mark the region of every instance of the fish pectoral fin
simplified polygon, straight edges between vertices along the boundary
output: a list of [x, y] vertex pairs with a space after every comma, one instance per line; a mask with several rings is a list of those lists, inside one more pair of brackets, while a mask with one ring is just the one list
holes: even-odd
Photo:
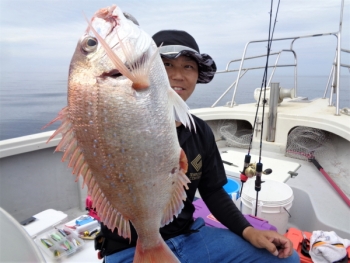
[[[86, 19], [89, 25], [89, 27], [99, 42], [105, 50], [107, 55], [111, 60], [118, 71], [133, 82], [132, 87], [136, 90], [140, 90], [148, 88], [150, 86], [149, 75], [150, 68], [153, 61], [156, 56], [160, 56], [158, 50], [152, 54], [150, 54], [152, 49], [151, 46], [151, 39], [145, 32], [140, 31], [140, 35], [138, 39], [143, 38], [148, 41], [141, 42], [142, 46], [136, 47], [136, 44], [128, 42], [124, 43], [122, 39], [119, 38], [118, 31], [116, 31], [120, 46], [122, 49], [126, 59], [129, 69], [125, 64], [114, 52], [110, 47], [107, 42], [103, 39], [93, 27], [90, 21]], [[147, 51], [141, 54], [134, 51], [136, 49], [147, 50]], [[146, 48], [148, 44], [149, 48]]]
[[180, 169], [171, 174], [174, 186], [173, 187], [173, 193], [172, 197], [163, 214], [163, 217], [161, 221], [161, 227], [169, 223], [173, 220], [173, 217], [178, 215], [181, 211], [183, 209], [184, 205], [183, 201], [185, 201], [187, 197], [185, 190], [185, 188], [188, 189], [187, 183], [192, 183], [186, 175], [188, 163], [187, 158], [183, 150], [181, 148], [179, 164], [180, 164]]
[[[126, 45], [120, 40], [120, 44], [126, 57], [127, 61], [130, 66], [131, 72], [133, 76], [133, 79], [130, 79], [133, 81], [132, 88], [136, 90], [140, 90], [148, 88], [150, 84], [149, 76], [151, 67], [156, 57], [160, 56], [159, 52], [159, 48], [155, 49], [148, 41], [143, 41], [141, 46], [137, 48], [143, 50], [147, 50], [146, 52], [142, 53], [142, 55], [137, 57], [135, 52], [132, 50], [136, 47], [132, 47], [130, 44]], [[141, 31], [139, 36], [145, 39], [149, 39], [148, 35]], [[154, 51], [152, 55], [152, 50]]]
[[[88, 23], [90, 29], [93, 33], [99, 42], [103, 47], [105, 49], [106, 53], [113, 63], [116, 68], [117, 68], [119, 72], [130, 79], [132, 78], [132, 75], [129, 69], [125, 66], [123, 61], [119, 58], [109, 46], [107, 42], [102, 38], [94, 28], [92, 25], [92, 24], [85, 16], [85, 18]], [[94, 16], [92, 19], [93, 20]]]
[[181, 122], [185, 127], [193, 128], [196, 132], [196, 127], [193, 119], [191, 114], [190, 114], [188, 105], [182, 99], [169, 85], [168, 91], [169, 105], [169, 109], [171, 116], [174, 116], [174, 120]]

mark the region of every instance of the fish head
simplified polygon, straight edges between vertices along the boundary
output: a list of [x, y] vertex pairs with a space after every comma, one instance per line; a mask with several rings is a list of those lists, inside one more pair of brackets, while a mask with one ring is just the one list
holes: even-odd
[[131, 88], [138, 90], [149, 88], [149, 78], [148, 74], [151, 63], [158, 53], [157, 48], [152, 38], [142, 30], [132, 21], [126, 18], [121, 9], [113, 4], [113, 6], [101, 9], [97, 11], [88, 23], [89, 24], [85, 32], [79, 40], [70, 65], [70, 76], [74, 76], [73, 82], [78, 79], [92, 85], [98, 81], [106, 81], [113, 82], [113, 78], [120, 82], [127, 82]]

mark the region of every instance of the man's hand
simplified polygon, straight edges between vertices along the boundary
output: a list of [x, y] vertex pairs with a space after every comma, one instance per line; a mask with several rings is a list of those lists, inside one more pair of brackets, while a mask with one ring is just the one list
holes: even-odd
[[274, 231], [266, 231], [254, 229], [253, 227], [248, 227], [244, 229], [242, 234], [244, 238], [254, 246], [258, 248], [264, 248], [272, 254], [281, 258], [286, 258], [292, 255], [293, 251], [293, 245], [291, 241], [287, 238], [281, 235]]

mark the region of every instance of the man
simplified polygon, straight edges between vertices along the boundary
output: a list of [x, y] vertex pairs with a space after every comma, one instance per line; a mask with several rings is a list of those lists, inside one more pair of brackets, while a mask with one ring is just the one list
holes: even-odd
[[[210, 262], [214, 263], [237, 262], [299, 262], [299, 257], [292, 247], [291, 241], [274, 231], [262, 231], [253, 228], [237, 208], [223, 188], [227, 181], [222, 161], [215, 142], [214, 136], [209, 126], [202, 120], [193, 116], [196, 126], [196, 131], [184, 127], [181, 123], [177, 123], [177, 132], [180, 145], [185, 152], [189, 163], [187, 175], [191, 181], [183, 210], [172, 222], [160, 229], [160, 233], [170, 248], [181, 262], [195, 262], [199, 263]], [[162, 45], [160, 52], [169, 79], [170, 85], [185, 102], [190, 97], [194, 90], [197, 83], [209, 83], [213, 78], [216, 71], [216, 64], [208, 54], [200, 54], [199, 48], [194, 38], [185, 31], [171, 30], [164, 30], [155, 34], [153, 38], [158, 47]], [[117, 235], [117, 231], [112, 232], [102, 225], [101, 231], [105, 239], [101, 251], [105, 258], [106, 263], [115, 262], [133, 262], [135, 243], [137, 236], [136, 232], [132, 227], [132, 235], [131, 242]], [[203, 218], [193, 220], [194, 207], [192, 203], [197, 189], [212, 214], [229, 229], [214, 228], [205, 226]]]

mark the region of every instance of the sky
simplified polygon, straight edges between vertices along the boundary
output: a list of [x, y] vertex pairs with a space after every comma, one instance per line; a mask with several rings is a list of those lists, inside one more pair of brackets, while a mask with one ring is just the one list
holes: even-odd
[[[269, 27], [271, 0], [265, 0], [160, 0], [122, 0], [118, 1], [92, 0], [0, 0], [0, 76], [7, 72], [59, 72], [66, 73], [78, 40], [83, 33], [87, 26], [83, 13], [89, 18], [100, 8], [116, 4], [124, 11], [132, 14], [138, 21], [143, 29], [151, 36], [161, 29], [182, 29], [193, 35], [199, 44], [201, 53], [207, 53], [213, 57], [219, 70], [223, 70], [230, 59], [241, 58], [245, 45], [248, 41], [267, 39]], [[341, 0], [281, 0], [274, 34], [275, 38], [337, 32], [339, 28], [339, 23]], [[302, 39], [296, 41], [294, 48], [303, 55], [297, 60], [300, 66], [299, 75], [329, 75], [330, 67], [321, 67], [325, 62], [331, 63], [333, 59], [336, 45], [336, 38], [332, 36]], [[350, 0], [345, 0], [345, 4], [343, 24], [342, 47], [350, 50]], [[250, 45], [247, 55], [266, 54], [266, 44], [255, 45]], [[289, 48], [289, 42], [272, 43], [272, 51]], [[290, 53], [284, 53], [281, 57], [281, 62], [292, 63], [293, 59]], [[350, 64], [350, 54], [343, 57], [342, 63]], [[274, 0], [273, 19], [275, 17], [278, 1]]]

